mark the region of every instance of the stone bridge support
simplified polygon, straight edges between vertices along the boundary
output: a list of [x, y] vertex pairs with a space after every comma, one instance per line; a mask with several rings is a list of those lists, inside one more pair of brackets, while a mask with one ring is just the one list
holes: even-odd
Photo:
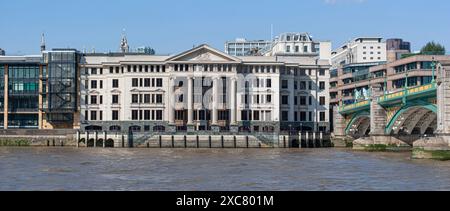
[[413, 143], [413, 158], [424, 159], [431, 159], [450, 160], [450, 92], [450, 61], [445, 63], [441, 63], [438, 65], [437, 84], [437, 128], [435, 137], [423, 138]]
[[345, 130], [347, 125], [346, 124], [345, 117], [341, 114], [339, 112], [339, 106], [334, 106], [333, 111], [334, 131], [332, 139], [333, 145], [336, 147], [346, 147], [348, 141], [352, 141], [347, 137], [346, 132]]
[[354, 141], [353, 144], [353, 149], [357, 150], [380, 151], [391, 150], [395, 151], [403, 149], [408, 149], [411, 147], [402, 141], [385, 133], [385, 130], [387, 122], [387, 113], [384, 107], [381, 106], [378, 102], [378, 98], [384, 95], [384, 92], [380, 84], [372, 84], [371, 91], [372, 95], [370, 105], [370, 126], [371, 128], [370, 133], [370, 137], [364, 137]]

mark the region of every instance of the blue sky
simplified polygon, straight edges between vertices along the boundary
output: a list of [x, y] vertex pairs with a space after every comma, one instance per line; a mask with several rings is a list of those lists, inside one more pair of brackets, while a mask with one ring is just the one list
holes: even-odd
[[146, 45], [151, 46], [160, 54], [173, 54], [190, 48], [194, 45], [206, 43], [223, 51], [225, 41], [241, 37], [252, 39], [270, 39], [270, 25], [274, 24], [274, 34], [293, 31], [309, 32], [318, 40], [332, 40], [334, 49], [355, 36], [381, 36], [387, 38], [400, 37], [412, 42], [414, 50], [418, 50], [425, 43], [432, 40], [443, 43], [450, 52], [450, 2], [445, 0], [239, 0], [78, 0], [74, 1], [54, 0], [0, 0], [0, 47], [6, 50], [8, 54], [34, 54], [39, 52], [40, 33], [45, 32], [48, 47], [67, 47], [92, 49], [94, 46], [97, 52], [117, 51], [122, 31], [125, 27], [131, 47], [136, 47]]

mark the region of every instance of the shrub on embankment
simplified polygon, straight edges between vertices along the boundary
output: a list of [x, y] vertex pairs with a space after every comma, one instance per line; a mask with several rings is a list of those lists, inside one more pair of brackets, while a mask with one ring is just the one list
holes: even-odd
[[21, 139], [15, 139], [17, 140], [12, 139], [10, 140], [0, 140], [0, 147], [9, 146], [29, 146], [31, 145], [30, 141]]

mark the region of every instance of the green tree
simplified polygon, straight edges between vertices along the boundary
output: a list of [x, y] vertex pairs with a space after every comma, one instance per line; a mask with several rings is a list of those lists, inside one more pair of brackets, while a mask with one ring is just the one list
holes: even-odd
[[445, 55], [445, 53], [446, 51], [444, 46], [438, 43], [435, 43], [434, 41], [426, 44], [421, 50], [421, 54], [434, 55]]

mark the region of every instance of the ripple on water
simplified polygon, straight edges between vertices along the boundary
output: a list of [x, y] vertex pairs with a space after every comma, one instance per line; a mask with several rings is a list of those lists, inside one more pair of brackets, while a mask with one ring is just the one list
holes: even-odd
[[0, 190], [30, 189], [35, 190], [450, 190], [450, 162], [411, 160], [408, 153], [363, 153], [337, 149], [311, 150], [207, 149], [115, 149], [87, 150], [32, 148], [0, 148], [0, 178]]

